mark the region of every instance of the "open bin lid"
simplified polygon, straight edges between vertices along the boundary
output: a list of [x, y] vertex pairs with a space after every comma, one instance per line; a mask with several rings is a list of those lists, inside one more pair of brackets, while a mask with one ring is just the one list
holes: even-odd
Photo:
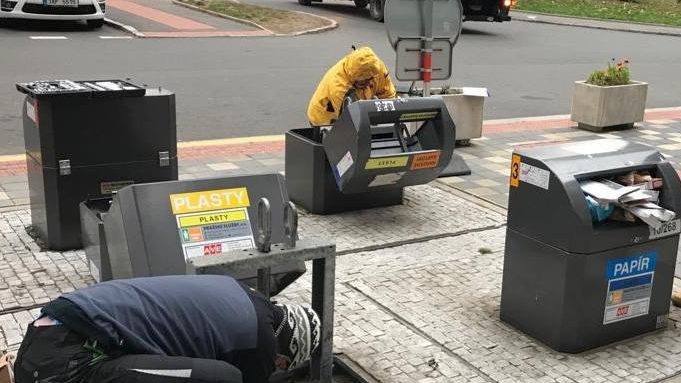
[[681, 180], [671, 165], [655, 148], [618, 139], [601, 139], [539, 146], [530, 148], [521, 148], [515, 151], [512, 158], [509, 194], [508, 228], [567, 252], [588, 254], [657, 239], [659, 235], [643, 222], [627, 223], [612, 221], [593, 223], [587, 204], [585, 194], [580, 185], [580, 181], [613, 177], [633, 171], [647, 170], [655, 173], [656, 177], [663, 179], [659, 205], [676, 213], [678, 219], [681, 214]]
[[450, 162], [455, 140], [455, 129], [453, 121], [441, 99], [429, 98], [412, 98], [389, 100], [366, 100], [352, 103], [345, 108], [331, 130], [324, 136], [323, 145], [340, 191], [349, 194], [369, 191], [392, 190], [412, 185], [425, 184], [437, 178]]

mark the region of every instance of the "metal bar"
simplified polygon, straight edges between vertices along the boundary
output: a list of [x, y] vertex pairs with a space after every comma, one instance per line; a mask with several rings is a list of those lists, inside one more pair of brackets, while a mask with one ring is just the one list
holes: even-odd
[[264, 267], [266, 268], [261, 268], [257, 270], [257, 284], [256, 286], [257, 290], [268, 298], [270, 297], [271, 289], [271, 277], [270, 279], [271, 271], [271, 267]]
[[333, 324], [334, 320], [333, 316], [335, 279], [335, 257], [327, 257], [313, 260], [312, 289], [312, 307], [320, 317], [322, 330], [320, 346], [313, 356], [311, 361], [310, 370], [310, 375], [312, 379], [325, 383], [332, 383], [333, 361]]

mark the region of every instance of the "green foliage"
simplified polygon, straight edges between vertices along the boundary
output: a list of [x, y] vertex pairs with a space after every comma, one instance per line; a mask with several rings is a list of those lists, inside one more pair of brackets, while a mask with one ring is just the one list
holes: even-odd
[[600, 86], [609, 86], [626, 85], [630, 83], [630, 71], [628, 66], [629, 62], [627, 59], [616, 63], [614, 58], [608, 65], [606, 69], [594, 70], [586, 81], [589, 84]]
[[552, 14], [582, 17], [593, 19], [608, 19], [642, 23], [663, 24], [675, 26], [681, 26], [681, 0], [631, 0], [627, 1], [617, 0], [519, 0], [514, 8], [521, 11], [528, 11]]

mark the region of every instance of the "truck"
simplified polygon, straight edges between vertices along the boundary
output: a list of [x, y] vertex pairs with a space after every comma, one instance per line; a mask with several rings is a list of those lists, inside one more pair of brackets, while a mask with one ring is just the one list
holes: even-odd
[[[509, 12], [516, 0], [461, 0], [463, 13], [463, 21], [476, 21], [497, 22], [510, 21]], [[368, 5], [371, 18], [379, 22], [383, 22], [385, 5], [387, 0], [354, 0], [355, 6], [360, 9], [365, 9]], [[300, 5], [310, 6], [314, 2], [320, 2], [323, 0], [297, 0]]]

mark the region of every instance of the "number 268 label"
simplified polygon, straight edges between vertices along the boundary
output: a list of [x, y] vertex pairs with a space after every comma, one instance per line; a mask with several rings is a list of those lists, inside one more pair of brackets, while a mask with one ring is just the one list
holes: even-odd
[[658, 229], [652, 228], [654, 227], [649, 227], [650, 231], [649, 239], [654, 239], [681, 233], [681, 219], [677, 219], [662, 224]]

